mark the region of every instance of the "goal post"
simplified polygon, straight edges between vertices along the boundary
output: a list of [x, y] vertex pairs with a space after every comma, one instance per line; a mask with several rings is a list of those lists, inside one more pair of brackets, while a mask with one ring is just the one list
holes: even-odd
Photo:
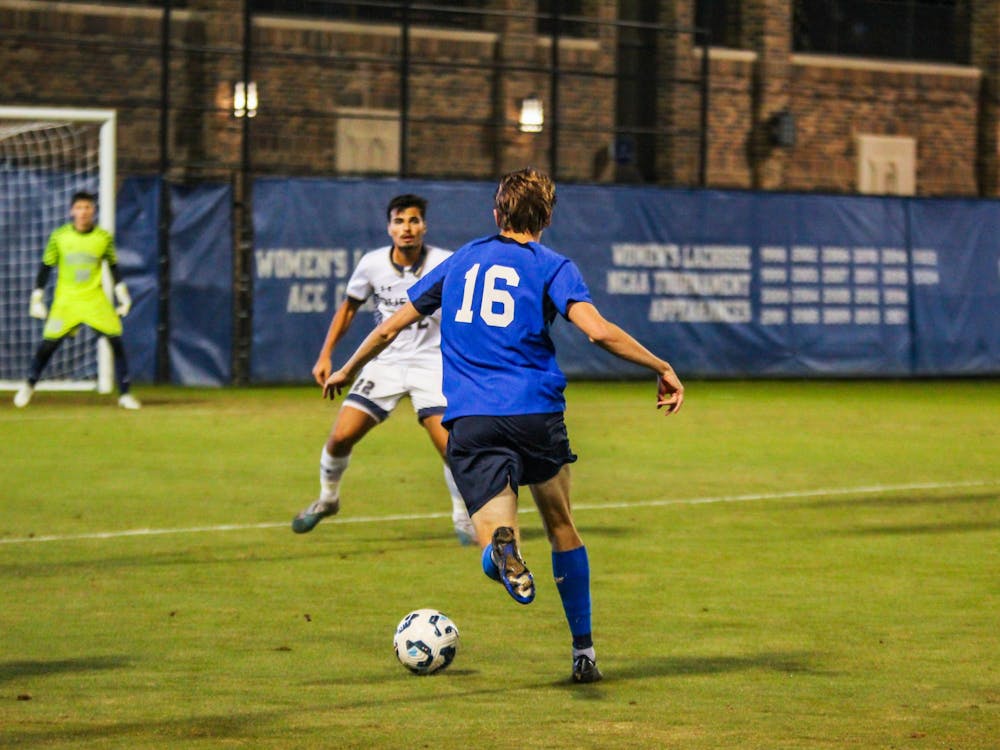
[[[34, 351], [41, 339], [42, 322], [28, 316], [29, 297], [49, 233], [68, 221], [71, 196], [83, 189], [98, 194], [98, 225], [114, 234], [115, 228], [116, 150], [116, 110], [37, 107], [0, 106], [0, 389], [16, 389], [23, 382]], [[78, 335], [63, 342], [36, 387], [41, 390], [95, 390], [107, 394], [113, 386], [113, 358], [108, 341], [84, 327]], [[112, 297], [112, 280], [106, 266], [102, 278], [106, 293]]]

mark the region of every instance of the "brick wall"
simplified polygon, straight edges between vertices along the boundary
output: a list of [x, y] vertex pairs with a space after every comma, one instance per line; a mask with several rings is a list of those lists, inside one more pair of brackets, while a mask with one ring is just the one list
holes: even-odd
[[753, 53], [740, 50], [713, 49], [710, 61], [709, 121], [707, 167], [708, 183], [714, 187], [725, 188], [748, 188], [752, 183], [750, 148], [750, 134], [753, 128], [753, 70], [756, 57]]
[[841, 61], [802, 55], [796, 57], [792, 67], [791, 108], [797, 116], [797, 144], [788, 152], [784, 187], [794, 190], [852, 191], [857, 181], [856, 135], [863, 134], [914, 137], [917, 145], [917, 193], [927, 195], [976, 195], [977, 100], [980, 81], [976, 71], [956, 66], [845, 64]]
[[981, 77], [977, 69], [964, 67], [853, 62], [800, 54], [793, 56], [785, 104], [795, 117], [796, 144], [786, 149], [771, 145], [762, 129], [760, 141], [754, 146], [753, 101], [755, 55], [744, 51], [713, 50], [711, 76], [708, 182], [715, 187], [748, 188], [755, 186], [751, 161], [754, 148], [775, 166], [772, 154], [781, 154], [781, 189], [843, 193], [856, 191], [857, 176], [856, 138], [859, 134], [909, 136], [917, 142], [917, 193], [924, 195], [977, 195], [977, 165], [978, 101]]
[[[712, 49], [707, 178], [711, 187], [854, 192], [857, 178], [857, 134], [907, 135], [917, 140], [917, 193], [924, 195], [999, 195], [1000, 89], [1000, 15], [995, 0], [972, 0], [974, 67], [917, 65], [791, 54], [788, 28], [791, 0], [742, 0], [743, 50]], [[493, 178], [498, 172], [528, 164], [550, 168], [553, 115], [550, 82], [551, 45], [520, 12], [533, 12], [535, 0], [495, 0], [491, 7], [507, 11], [478, 32], [415, 28], [411, 35], [408, 170], [419, 176]], [[158, 166], [161, 13], [156, 7], [33, 0], [0, 0], [0, 100], [3, 104], [117, 108], [119, 115], [119, 170], [122, 175], [155, 172]], [[342, 175], [344, 159], [337, 154], [338, 123], [345, 115], [398, 119], [400, 33], [397, 27], [260, 16], [254, 21], [252, 74], [261, 96], [260, 112], [250, 125], [252, 167], [263, 174]], [[190, 0], [172, 16], [170, 155], [175, 179], [227, 178], [240, 164], [242, 122], [232, 116], [232, 85], [242, 77], [242, 0]], [[583, 39], [566, 39], [560, 46], [561, 83], [558, 106], [558, 176], [568, 180], [605, 181], [615, 177], [608, 150], [615, 137], [615, 80], [591, 73], [614, 73], [617, 33], [613, 26], [598, 26]], [[657, 116], [665, 134], [656, 141], [657, 173], [662, 184], [693, 185], [698, 181], [699, 113], [699, 49], [690, 35], [659, 33]], [[515, 128], [519, 101], [531, 93], [543, 98], [548, 128], [541, 134], [523, 134]], [[768, 138], [767, 119], [783, 108], [794, 113], [796, 145], [777, 148]], [[693, 24], [694, 0], [660, 0], [660, 22], [684, 28]], [[615, 0], [588, 0], [586, 11], [608, 22], [618, 13]], [[493, 65], [522, 68], [495, 73]]]

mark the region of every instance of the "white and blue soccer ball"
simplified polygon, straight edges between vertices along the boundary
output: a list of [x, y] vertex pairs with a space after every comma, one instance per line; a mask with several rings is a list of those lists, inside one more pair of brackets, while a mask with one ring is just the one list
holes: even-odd
[[455, 658], [459, 642], [459, 632], [457, 626], [449, 617], [437, 610], [425, 608], [412, 611], [403, 618], [397, 627], [394, 638], [394, 647], [397, 658], [402, 665], [417, 675], [427, 675], [444, 669], [450, 665]]

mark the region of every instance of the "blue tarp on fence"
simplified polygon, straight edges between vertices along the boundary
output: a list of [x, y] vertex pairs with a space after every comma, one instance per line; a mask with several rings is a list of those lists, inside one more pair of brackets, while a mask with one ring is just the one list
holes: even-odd
[[[601, 310], [649, 347], [670, 359], [683, 377], [999, 375], [1000, 364], [1000, 201], [825, 196], [626, 187], [566, 185], [559, 188], [555, 220], [542, 241], [577, 261]], [[472, 238], [493, 232], [492, 183], [268, 178], [255, 181], [254, 191], [252, 382], [306, 382], [348, 278], [361, 252], [387, 244], [385, 206], [394, 195], [413, 191], [429, 199], [427, 242], [453, 249]], [[175, 383], [223, 384], [231, 381], [233, 319], [231, 193], [228, 185], [171, 186], [170, 373]], [[117, 238], [122, 267], [136, 303], [125, 327], [126, 343], [136, 380], [153, 379], [157, 317], [157, 224], [160, 181], [127, 179], [119, 195]], [[553, 328], [562, 366], [571, 377], [615, 378], [644, 374], [593, 346], [569, 324], [559, 318]], [[363, 308], [333, 359], [341, 363], [374, 324], [370, 310]]]
[[161, 181], [153, 176], [125, 179], [117, 195], [115, 220], [116, 225], [115, 238], [119, 266], [133, 302], [132, 308], [123, 322], [123, 340], [132, 380], [150, 382], [155, 376], [156, 338], [158, 319], [158, 291], [159, 243], [158, 228]]
[[[542, 241], [577, 261], [601, 310], [671, 361], [684, 376], [880, 376], [1000, 374], [1000, 286], [996, 243], [1000, 202], [850, 197], [572, 185], [559, 187], [555, 220]], [[258, 382], [305, 381], [359, 253], [386, 243], [385, 206], [393, 195], [412, 191], [429, 198], [427, 242], [455, 249], [470, 238], [492, 232], [492, 184], [380, 180], [264, 179], [255, 184], [255, 277], [252, 379]], [[641, 372], [597, 349], [563, 320], [553, 330], [563, 368], [574, 377], [628, 377]], [[372, 325], [371, 315], [360, 317], [333, 357], [341, 362]]]
[[[170, 374], [172, 382], [188, 385], [222, 385], [231, 381], [233, 315], [233, 260], [231, 218], [231, 188], [227, 185], [204, 184], [196, 186], [171, 186], [169, 337]], [[140, 177], [125, 180], [117, 196], [116, 235], [119, 263], [133, 300], [133, 307], [125, 321], [123, 336], [133, 380], [150, 382], [155, 378], [157, 331], [159, 316], [159, 226], [161, 179]]]

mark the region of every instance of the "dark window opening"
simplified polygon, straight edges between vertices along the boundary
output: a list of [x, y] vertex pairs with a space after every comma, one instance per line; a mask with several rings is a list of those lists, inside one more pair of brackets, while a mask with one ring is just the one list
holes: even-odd
[[574, 19], [587, 17], [584, 6], [583, 0], [538, 0], [537, 5], [537, 34], [542, 35], [552, 35], [557, 27], [559, 35], [581, 38], [595, 37], [597, 33], [597, 25]]
[[969, 63], [969, 3], [962, 0], [795, 0], [793, 12], [793, 49], [797, 52], [837, 54], [884, 58], [965, 64]]
[[740, 47], [740, 35], [741, 31], [740, 16], [740, 4], [738, 0], [696, 0], [695, 13], [695, 24], [697, 28], [707, 30], [710, 36], [710, 46]]

